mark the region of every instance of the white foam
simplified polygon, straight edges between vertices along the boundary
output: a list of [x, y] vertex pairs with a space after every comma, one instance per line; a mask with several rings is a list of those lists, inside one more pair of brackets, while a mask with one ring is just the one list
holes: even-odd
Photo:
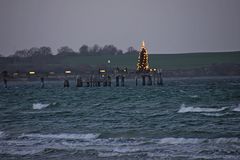
[[223, 138], [209, 139], [210, 142], [219, 144], [223, 144], [236, 143], [240, 143], [240, 138], [234, 137], [230, 138]]
[[0, 131], [0, 137], [3, 137], [4, 136], [4, 132], [2, 131]]
[[110, 157], [119, 156], [119, 153], [109, 152], [99, 152], [98, 155], [100, 157]]
[[23, 150], [15, 149], [5, 150], [7, 151], [0, 150], [0, 153], [4, 154], [17, 155], [24, 155], [22, 156], [27, 155], [33, 155], [41, 152], [45, 150], [43, 149], [39, 148], [41, 149], [33, 149]]
[[240, 112], [240, 104], [238, 104], [238, 106], [234, 108], [233, 107], [233, 111], [238, 112]]
[[53, 139], [87, 139], [85, 140], [90, 139], [95, 139], [100, 135], [98, 134], [90, 134], [92, 133], [86, 134], [73, 134], [63, 133], [61, 134], [22, 134], [20, 137], [38, 138]]
[[134, 147], [129, 147], [125, 146], [123, 147], [119, 147], [113, 148], [113, 152], [122, 153], [126, 153], [135, 152], [142, 151], [138, 148]]
[[38, 109], [39, 110], [47, 107], [51, 104], [49, 104], [35, 103], [34, 103], [33, 105], [33, 109]]
[[202, 115], [209, 116], [217, 117], [224, 116], [226, 114], [214, 113], [201, 113]]
[[228, 107], [216, 108], [207, 108], [193, 107], [186, 107], [185, 104], [182, 104], [178, 112], [179, 113], [195, 112], [219, 112], [224, 110]]
[[174, 138], [170, 137], [168, 138], [164, 138], [157, 140], [157, 143], [160, 144], [176, 144], [174, 145], [179, 144], [194, 144], [201, 143], [205, 141], [205, 139], [193, 138]]
[[196, 95], [191, 95], [188, 97], [194, 98], [198, 98], [200, 96]]

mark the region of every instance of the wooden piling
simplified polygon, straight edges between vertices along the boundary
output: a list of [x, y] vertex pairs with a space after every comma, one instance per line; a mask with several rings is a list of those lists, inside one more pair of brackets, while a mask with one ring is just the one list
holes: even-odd
[[107, 83], [109, 84], [107, 84], [110, 88], [111, 86], [111, 76], [108, 76]]
[[9, 86], [7, 84], [8, 82], [6, 78], [3, 79], [4, 84], [4, 88], [7, 88]]
[[119, 84], [119, 76], [116, 76], [116, 85], [118, 88]]
[[41, 84], [41, 88], [44, 88], [45, 84], [44, 83], [44, 77], [42, 77], [40, 78]]
[[83, 85], [82, 78], [80, 76], [78, 79], [77, 77], [77, 82], [76, 87], [82, 87]]
[[151, 86], [152, 84], [152, 79], [151, 75], [148, 75], [148, 86]]
[[146, 83], [145, 80], [145, 75], [143, 75], [142, 78], [142, 84], [144, 87]]
[[125, 77], [123, 76], [121, 76], [121, 86], [125, 86]]
[[69, 81], [68, 80], [64, 80], [64, 85], [65, 89], [67, 87], [69, 87]]

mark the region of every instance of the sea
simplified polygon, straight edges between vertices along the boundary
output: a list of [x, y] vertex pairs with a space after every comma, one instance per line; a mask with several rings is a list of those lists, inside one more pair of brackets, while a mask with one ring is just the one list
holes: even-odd
[[63, 81], [45, 81], [45, 88], [41, 88], [40, 81], [9, 82], [8, 88], [0, 87], [0, 160], [47, 160], [146, 160], [240, 160], [240, 77], [218, 77], [214, 78], [206, 77], [204, 78], [180, 78], [164, 79], [164, 86], [135, 86], [134, 81], [127, 80], [124, 87], [115, 87], [114, 81], [111, 87], [86, 87], [76, 88], [75, 82], [71, 80], [69, 88], [63, 88]]

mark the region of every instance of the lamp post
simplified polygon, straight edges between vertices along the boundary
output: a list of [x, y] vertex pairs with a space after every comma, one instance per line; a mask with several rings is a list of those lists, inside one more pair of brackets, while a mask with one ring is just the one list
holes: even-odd
[[109, 71], [111, 72], [111, 62], [108, 58], [107, 64], [108, 64]]

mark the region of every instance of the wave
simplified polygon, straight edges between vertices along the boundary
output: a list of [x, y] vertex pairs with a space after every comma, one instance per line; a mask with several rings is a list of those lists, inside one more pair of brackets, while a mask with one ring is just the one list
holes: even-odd
[[33, 109], [37, 109], [38, 110], [48, 107], [50, 104], [34, 103], [33, 105]]
[[227, 114], [214, 113], [201, 113], [202, 115], [209, 116], [218, 117], [226, 115]]
[[238, 104], [238, 106], [232, 109], [234, 110], [231, 111], [240, 112], [240, 104]]
[[0, 138], [4, 136], [4, 132], [2, 131], [0, 131]]
[[195, 112], [219, 112], [224, 110], [228, 107], [216, 108], [207, 108], [193, 107], [186, 107], [185, 104], [182, 104], [178, 112], [179, 113]]
[[[172, 137], [158, 138], [160, 139], [138, 138], [127, 139], [123, 138], [106, 138], [102, 139], [98, 137], [98, 134], [68, 134], [64, 133], [62, 134], [49, 134], [45, 135], [39, 134], [29, 134], [20, 136], [20, 139], [13, 140], [9, 140], [1, 141], [0, 146], [0, 153], [14, 154], [23, 155], [31, 155], [36, 154], [42, 152], [46, 149], [69, 150], [77, 150], [81, 151], [94, 150], [97, 152], [99, 157], [110, 157], [126, 155], [133, 155], [145, 153], [159, 153], [154, 151], [156, 151], [160, 148], [166, 149], [172, 151], [176, 149], [181, 153], [185, 152], [185, 149], [194, 148], [200, 148], [196, 146], [200, 146], [208, 150], [213, 150], [207, 146], [223, 147], [227, 149], [227, 146], [231, 146], [234, 153], [240, 148], [240, 138], [235, 137], [227, 138], [215, 138], [211, 139], [205, 138], [185, 138], [181, 137], [177, 138]], [[86, 139], [87, 137], [87, 141], [81, 141]]]
[[193, 98], [198, 98], [200, 96], [196, 95], [191, 95], [188, 97]]
[[93, 133], [85, 134], [73, 134], [63, 133], [61, 134], [23, 134], [19, 137], [37, 138], [50, 139], [78, 139], [82, 140], [86, 139], [86, 140], [90, 139], [94, 139], [98, 138], [100, 134], [91, 134]]
[[174, 145], [179, 144], [194, 144], [201, 143], [205, 141], [205, 139], [193, 138], [174, 138], [171, 137], [167, 138], [163, 138], [155, 141], [159, 144], [176, 144]]

